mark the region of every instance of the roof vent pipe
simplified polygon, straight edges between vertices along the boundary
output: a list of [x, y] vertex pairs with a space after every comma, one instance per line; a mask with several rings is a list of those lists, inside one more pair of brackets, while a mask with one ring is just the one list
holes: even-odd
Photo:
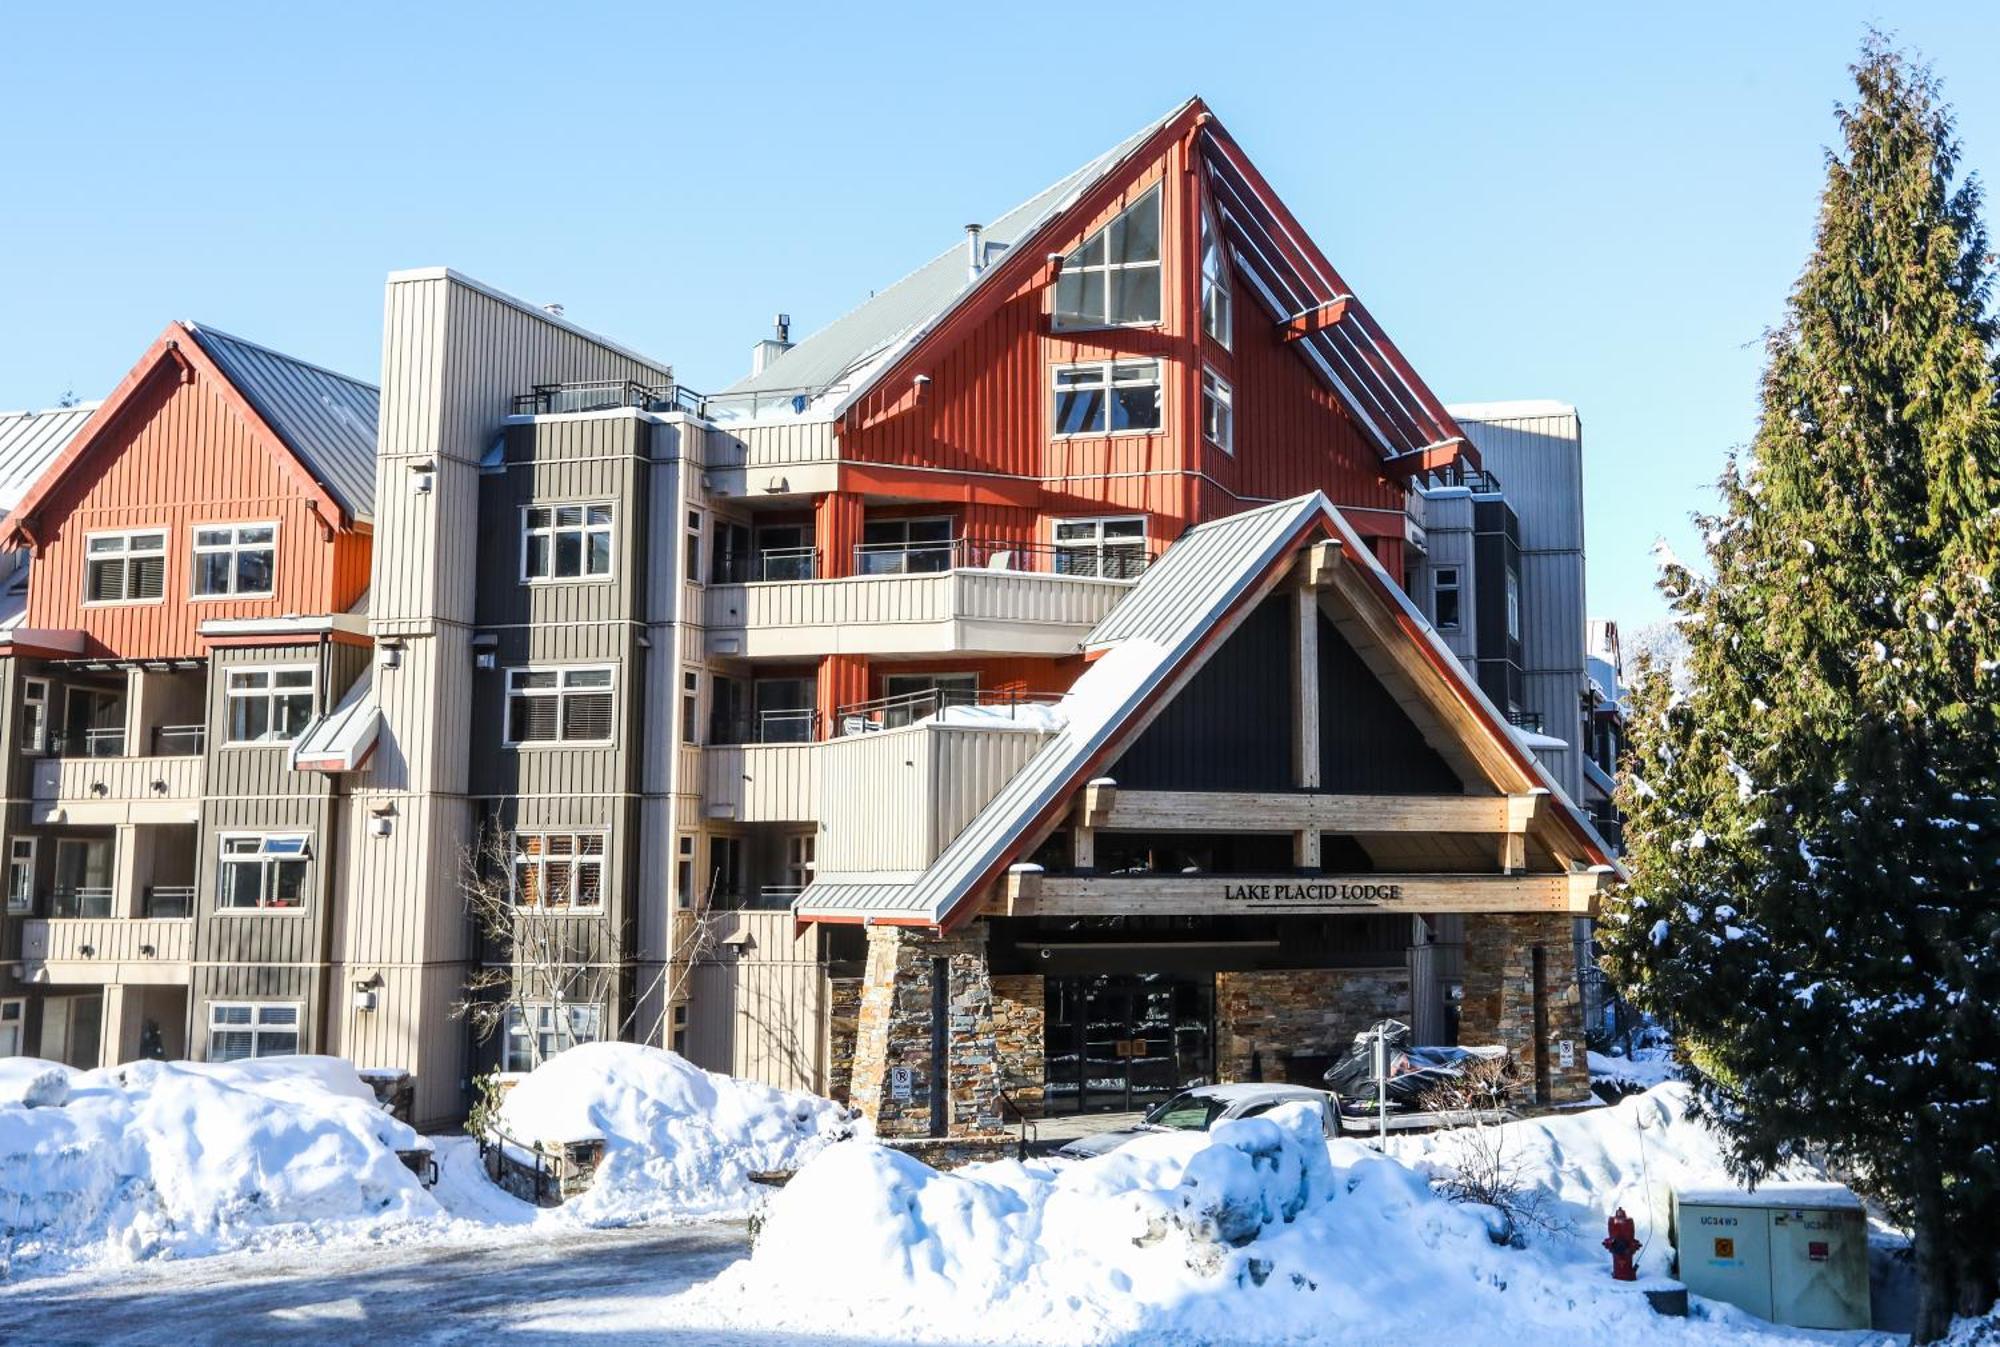
[[985, 252], [982, 239], [983, 225], [976, 223], [972, 223], [965, 226], [967, 237], [967, 270], [968, 280], [976, 280], [984, 268], [985, 260]]
[[790, 316], [786, 313], [778, 313], [773, 318], [774, 337], [762, 340], [754, 345], [752, 355], [752, 376], [760, 374], [773, 362], [794, 346], [789, 337]]

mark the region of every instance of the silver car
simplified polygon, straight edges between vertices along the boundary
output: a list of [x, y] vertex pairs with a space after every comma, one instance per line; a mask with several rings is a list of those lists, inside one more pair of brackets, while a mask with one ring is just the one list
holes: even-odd
[[1338, 1123], [1329, 1093], [1319, 1089], [1291, 1084], [1241, 1083], [1198, 1086], [1182, 1091], [1150, 1109], [1135, 1127], [1095, 1134], [1066, 1143], [1055, 1154], [1067, 1159], [1084, 1159], [1106, 1154], [1144, 1135], [1180, 1131], [1206, 1132], [1219, 1122], [1258, 1116], [1284, 1104], [1303, 1102], [1313, 1104], [1321, 1115], [1323, 1132], [1330, 1137], [1338, 1135]]

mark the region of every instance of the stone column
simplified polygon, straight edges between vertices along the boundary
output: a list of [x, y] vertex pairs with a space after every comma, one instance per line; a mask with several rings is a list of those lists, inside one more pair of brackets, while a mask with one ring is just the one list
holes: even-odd
[[[936, 1135], [956, 1137], [990, 1135], [1001, 1130], [996, 1045], [984, 923], [975, 921], [962, 931], [940, 936], [918, 928], [871, 926], [853, 1055], [849, 1102], [875, 1123], [877, 1135], [886, 1139], [919, 1139]], [[934, 1046], [939, 1029], [935, 984], [941, 961], [945, 978], [943, 1010], [944, 1061], [936, 1064]], [[899, 1069], [907, 1069], [907, 1099], [898, 1088]], [[943, 1083], [941, 1095], [934, 1088], [934, 1075]]]
[[[1499, 1043], [1508, 1049], [1538, 1103], [1580, 1102], [1590, 1094], [1571, 918], [1563, 914], [1497, 914], [1466, 917], [1463, 995], [1458, 1038], [1466, 1045]], [[1536, 952], [1541, 964], [1540, 1009], [1544, 1032], [1537, 1037]], [[1563, 1066], [1559, 1049], [1565, 1041], [1571, 1045], [1571, 1065]]]
[[[1031, 973], [990, 977], [1000, 1082], [1010, 1099], [1030, 1119], [1043, 1116], [1046, 1082], [1045, 1019], [1045, 982], [1042, 975]], [[1011, 1124], [1015, 1116], [1002, 1106], [1003, 1117]]]

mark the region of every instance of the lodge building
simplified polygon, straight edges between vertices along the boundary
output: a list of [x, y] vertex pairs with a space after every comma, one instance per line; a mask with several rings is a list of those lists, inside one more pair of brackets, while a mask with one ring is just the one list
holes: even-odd
[[[603, 1036], [659, 1042], [711, 1067], [851, 1099], [889, 1136], [983, 1136], [1019, 1114], [1140, 1107], [1193, 1080], [1314, 1079], [1358, 1028], [1386, 1013], [1413, 1019], [1423, 1037], [1507, 1042], [1546, 1101], [1583, 1092], [1577, 937], [1615, 861], [1583, 812], [1580, 458], [1574, 412], [1542, 404], [1450, 410], [1434, 396], [1215, 117], [1197, 100], [1158, 120], [796, 345], [783, 322], [736, 386], [698, 395], [661, 364], [443, 268], [389, 277], [379, 389], [197, 324], [173, 324], [101, 406], [0, 422], [4, 539], [15, 568], [0, 609], [0, 736], [9, 878], [0, 943], [0, 1048], [91, 1064], [149, 1053], [214, 1058], [316, 1050], [411, 1073], [420, 1123], [462, 1116], [473, 1075]], [[496, 886], [543, 954], [468, 917], [468, 891]], [[496, 970], [524, 989], [475, 1031]]]

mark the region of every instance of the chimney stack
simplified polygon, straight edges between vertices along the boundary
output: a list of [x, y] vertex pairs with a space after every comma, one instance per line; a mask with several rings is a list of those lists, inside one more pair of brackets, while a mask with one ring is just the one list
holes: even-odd
[[784, 312], [774, 315], [774, 337], [761, 340], [753, 347], [751, 375], [761, 374], [771, 363], [794, 346], [789, 338], [790, 316]]
[[983, 226], [978, 223], [972, 223], [965, 226], [967, 237], [967, 250], [968, 280], [976, 280], [985, 267], [985, 250], [983, 242]]

